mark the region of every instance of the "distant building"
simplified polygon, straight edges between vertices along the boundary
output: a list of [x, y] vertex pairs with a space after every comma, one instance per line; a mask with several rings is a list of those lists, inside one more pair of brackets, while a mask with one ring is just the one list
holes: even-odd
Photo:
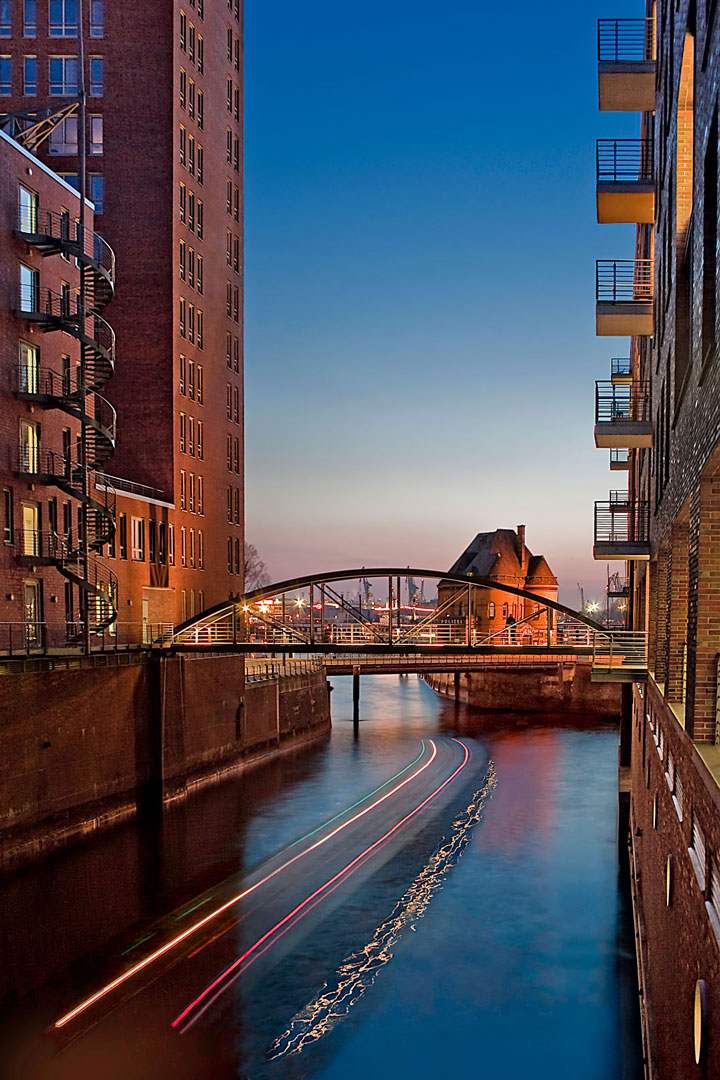
[[[504, 585], [526, 590], [546, 599], [557, 601], [558, 583], [544, 556], [532, 554], [525, 544], [525, 525], [518, 525], [517, 530], [501, 529], [478, 534], [449, 570], [452, 575], [482, 577]], [[471, 628], [478, 639], [500, 632], [513, 620], [521, 624], [516, 631], [519, 640], [545, 632], [547, 628], [546, 609], [520, 596], [516, 597], [500, 589], [487, 588], [481, 591], [473, 590], [470, 599]], [[441, 617], [451, 620], [468, 620], [468, 594], [457, 583], [442, 581], [438, 591], [438, 607], [447, 606]]]

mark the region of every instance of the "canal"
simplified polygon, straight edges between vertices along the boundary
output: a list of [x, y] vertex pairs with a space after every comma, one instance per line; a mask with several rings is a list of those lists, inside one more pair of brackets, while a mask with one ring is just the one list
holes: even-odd
[[[619, 879], [616, 834], [618, 728], [563, 717], [495, 716], [490, 726], [483, 714], [439, 697], [416, 677], [363, 677], [359, 738], [353, 737], [351, 680], [334, 678], [332, 736], [196, 795], [167, 814], [162, 830], [132, 824], [113, 829], [3, 883], [1, 1076], [5, 1077], [214, 1078], [349, 1080], [490, 1076], [637, 1080], [642, 1075], [631, 917]], [[141, 969], [119, 987], [117, 974]]]

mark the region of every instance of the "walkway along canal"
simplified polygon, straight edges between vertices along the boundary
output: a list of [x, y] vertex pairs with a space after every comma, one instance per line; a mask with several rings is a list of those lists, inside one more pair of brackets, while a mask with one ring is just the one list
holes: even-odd
[[195, 793], [168, 810], [161, 831], [131, 820], [27, 869], [2, 884], [5, 1021], [0, 1037], [0, 1074], [4, 1077], [208, 1078], [235, 1077], [331, 1080], [496, 1076], [635, 1080], [641, 1076], [632, 921], [619, 880], [616, 837], [618, 732], [615, 724], [556, 716], [494, 715], [490, 731], [486, 715], [438, 696], [417, 677], [367, 676], [363, 680], [359, 734], [353, 734], [351, 678], [333, 678], [333, 734]]

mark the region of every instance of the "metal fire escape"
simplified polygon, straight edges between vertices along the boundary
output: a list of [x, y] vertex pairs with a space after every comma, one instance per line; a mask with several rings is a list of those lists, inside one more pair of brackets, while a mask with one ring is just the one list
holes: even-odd
[[99, 561], [98, 555], [115, 533], [115, 493], [100, 472], [114, 451], [116, 436], [116, 412], [101, 392], [114, 371], [115, 333], [100, 313], [114, 293], [115, 255], [103, 239], [66, 216], [39, 209], [28, 215], [26, 207], [20, 210], [15, 235], [46, 257], [59, 254], [77, 261], [82, 283], [79, 295], [59, 294], [33, 287], [21, 289], [14, 314], [40, 327], [44, 333], [59, 332], [72, 336], [80, 343], [80, 363], [77, 368], [54, 372], [40, 365], [36, 370], [20, 369], [16, 391], [19, 398], [46, 408], [57, 408], [80, 421], [80, 445], [52, 451], [21, 446], [17, 470], [26, 480], [55, 486], [78, 501], [82, 508], [78, 532], [41, 534], [22, 555], [23, 561], [54, 566], [85, 593], [86, 633], [98, 633], [112, 624], [117, 616], [117, 576]]

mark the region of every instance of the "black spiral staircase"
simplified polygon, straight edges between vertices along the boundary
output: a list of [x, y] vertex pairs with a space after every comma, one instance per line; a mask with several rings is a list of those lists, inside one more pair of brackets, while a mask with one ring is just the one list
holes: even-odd
[[43, 366], [19, 369], [16, 396], [44, 408], [61, 410], [80, 421], [85, 461], [76, 453], [19, 446], [18, 473], [30, 482], [55, 486], [80, 503], [86, 529], [60, 535], [53, 531], [23, 535], [22, 559], [36, 564], [53, 565], [87, 595], [88, 630], [98, 634], [111, 625], [117, 617], [117, 576], [99, 560], [99, 554], [115, 533], [115, 492], [105, 479], [102, 470], [114, 451], [116, 440], [116, 412], [101, 392], [114, 372], [115, 334], [100, 312], [114, 295], [115, 263], [113, 251], [103, 239], [62, 214], [21, 208], [15, 236], [37, 249], [45, 257], [58, 254], [77, 260], [84, 297], [31, 287], [21, 288], [14, 314], [40, 328], [43, 333], [63, 332], [80, 342], [80, 368], [57, 372]]

